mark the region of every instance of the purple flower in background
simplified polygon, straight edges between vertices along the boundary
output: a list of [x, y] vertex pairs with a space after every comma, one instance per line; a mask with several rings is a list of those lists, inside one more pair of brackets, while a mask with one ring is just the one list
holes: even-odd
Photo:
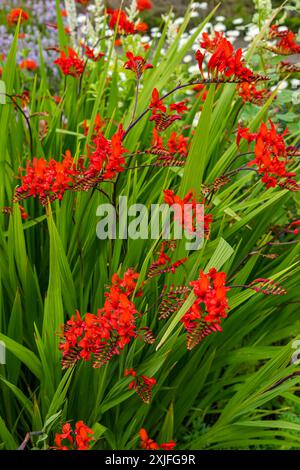
[[[23, 8], [29, 15], [29, 19], [26, 25], [22, 25], [19, 40], [17, 56], [17, 64], [26, 59], [34, 60], [39, 65], [42, 58], [46, 66], [49, 67], [54, 75], [58, 75], [58, 70], [52, 65], [55, 58], [55, 53], [48, 49], [57, 46], [57, 31], [55, 27], [57, 22], [56, 9], [56, 0], [36, 0], [30, 3], [20, 0], [2, 0], [1, 10], [7, 15], [12, 8]], [[13, 38], [14, 32], [13, 28], [9, 28], [6, 24], [0, 24], [0, 49], [5, 58], [9, 51]], [[63, 10], [63, 3], [60, 8]]]

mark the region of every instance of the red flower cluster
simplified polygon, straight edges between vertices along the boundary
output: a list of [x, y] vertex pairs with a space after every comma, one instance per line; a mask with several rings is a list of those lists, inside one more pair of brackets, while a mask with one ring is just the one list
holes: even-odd
[[15, 198], [15, 202], [32, 196], [34, 197], [38, 196], [42, 204], [53, 201], [55, 199], [61, 200], [66, 190], [70, 189], [72, 185], [76, 182], [79, 172], [69, 151], [65, 154], [61, 163], [51, 158], [48, 162], [43, 158], [38, 159], [34, 158], [32, 162], [28, 161], [26, 167], [26, 174], [21, 177], [22, 185], [16, 189]]
[[25, 59], [20, 62], [19, 66], [21, 70], [25, 69], [29, 71], [35, 71], [37, 68], [37, 64], [35, 60], [31, 59]]
[[206, 275], [201, 269], [199, 279], [191, 282], [196, 298], [192, 306], [180, 319], [188, 333], [187, 340], [187, 346], [189, 350], [197, 345], [204, 337], [213, 332], [218, 331], [222, 331], [220, 325], [221, 319], [227, 317], [228, 304], [226, 296], [227, 292], [230, 288], [226, 286], [226, 274], [223, 272], [219, 272], [213, 267]]
[[85, 425], [83, 421], [78, 421], [75, 425], [75, 429], [73, 430], [69, 422], [62, 426], [62, 433], [56, 433], [55, 437], [55, 441], [56, 447], [53, 448], [56, 450], [90, 450], [90, 443], [93, 439], [94, 431]]
[[[207, 33], [203, 33], [200, 43], [201, 47], [212, 54], [207, 64], [208, 77], [215, 80], [223, 81], [246, 82], [255, 82], [265, 78], [259, 75], [255, 75], [250, 69], [246, 67], [242, 57], [242, 49], [240, 48], [235, 51], [233, 46], [223, 35], [223, 33], [216, 33], [212, 40]], [[199, 49], [196, 53], [196, 57], [201, 75], [204, 79], [203, 68], [203, 64], [205, 53], [203, 55]]]
[[147, 431], [143, 428], [142, 428], [139, 433], [141, 441], [140, 444], [142, 448], [142, 449], [149, 450], [168, 450], [166, 451], [172, 450], [175, 448], [176, 444], [173, 440], [167, 443], [158, 444], [153, 440], [149, 438]]
[[154, 68], [153, 67], [150, 63], [148, 65], [143, 57], [139, 56], [134, 56], [133, 53], [128, 51], [126, 54], [128, 61], [124, 64], [124, 68], [132, 70], [135, 74], [137, 79], [140, 79], [145, 70], [150, 69]]
[[188, 141], [188, 137], [185, 137], [181, 134], [174, 131], [170, 135], [168, 139], [166, 144], [166, 148], [165, 148], [162, 137], [158, 133], [154, 127], [153, 132], [152, 149], [151, 147], [150, 152], [156, 154], [161, 155], [162, 158], [171, 156], [173, 162], [173, 157], [177, 156], [182, 159], [186, 159], [188, 152], [189, 148]]
[[61, 51], [59, 58], [53, 62], [58, 65], [64, 75], [69, 75], [75, 78], [79, 78], [82, 74], [84, 70], [84, 60], [78, 56], [78, 54], [72, 49], [68, 47], [68, 55], [66, 55], [64, 51]]
[[258, 173], [263, 175], [262, 180], [265, 184], [267, 188], [279, 186], [285, 188], [293, 190], [299, 190], [297, 183], [292, 177], [295, 176], [295, 173], [287, 171], [288, 159], [289, 155], [283, 138], [286, 133], [286, 131], [282, 134], [278, 134], [272, 121], [270, 120], [270, 127], [269, 129], [265, 123], [262, 123], [257, 133], [250, 133], [248, 128], [238, 128], [237, 139], [237, 145], [239, 145], [241, 139], [245, 139], [248, 143], [255, 141], [254, 151], [255, 155], [254, 159], [248, 163], [248, 166], [256, 165]]
[[134, 389], [143, 402], [149, 404], [151, 400], [152, 396], [152, 389], [156, 384], [156, 380], [152, 377], [148, 377], [144, 375], [139, 376], [135, 370], [132, 368], [130, 369], [126, 369], [124, 373], [124, 377], [131, 376], [134, 378], [129, 385], [129, 389]]
[[[95, 138], [96, 137], [98, 133], [100, 133], [102, 129], [105, 124], [105, 121], [101, 118], [100, 114], [97, 113], [94, 121], [93, 132], [93, 138]], [[82, 127], [83, 127], [84, 131], [84, 135], [87, 136], [89, 131], [90, 125], [87, 120], [84, 120]]]
[[11, 10], [7, 17], [7, 21], [9, 26], [13, 26], [17, 24], [20, 17], [20, 23], [22, 23], [26, 22], [29, 18], [29, 17], [28, 13], [24, 10], [20, 8], [16, 8]]
[[268, 98], [269, 94], [268, 90], [265, 88], [258, 90], [254, 84], [253, 83], [243, 82], [245, 83], [238, 84], [237, 87], [238, 94], [242, 99], [244, 103], [249, 102], [259, 106], [263, 105], [267, 98]]
[[158, 259], [151, 264], [149, 268], [148, 274], [148, 278], [151, 278], [155, 276], [170, 272], [174, 274], [177, 268], [186, 262], [189, 258], [183, 258], [171, 264], [171, 258], [165, 253], [165, 249], [168, 248], [173, 252], [176, 246], [176, 242], [171, 241], [165, 241], [161, 243], [161, 248], [158, 254]]
[[105, 54], [101, 52], [100, 51], [97, 55], [94, 50], [95, 49], [88, 47], [90, 46], [84, 45], [84, 52], [86, 56], [94, 62], [98, 62]]
[[151, 1], [149, 0], [137, 0], [136, 5], [137, 3], [137, 9], [140, 11], [149, 10], [153, 8], [153, 5]]
[[117, 32], [120, 34], [134, 34], [138, 32], [143, 32], [147, 30], [148, 26], [144, 23], [140, 22], [134, 23], [129, 20], [125, 12], [121, 10], [117, 9], [107, 9], [107, 13], [110, 17], [110, 20], [108, 24], [110, 29], [114, 30], [117, 26]]
[[[183, 225], [184, 229], [191, 233], [192, 232], [196, 233], [197, 229], [203, 225], [204, 234], [207, 239], [210, 233], [210, 226], [213, 220], [212, 214], [203, 214], [203, 212], [199, 202], [197, 202], [192, 191], [188, 192], [182, 199], [171, 190], [164, 190], [164, 201], [170, 206], [174, 206], [174, 218], [179, 224]], [[203, 200], [202, 204], [204, 204]]]
[[124, 134], [121, 124], [118, 130], [109, 141], [102, 133], [98, 133], [93, 140], [94, 146], [93, 152], [89, 154], [89, 164], [88, 168], [84, 174], [84, 179], [82, 180], [101, 176], [102, 179], [109, 179], [115, 177], [117, 173], [124, 171], [125, 160], [123, 156], [127, 151], [122, 145], [122, 141]]
[[296, 38], [295, 34], [291, 31], [287, 30], [281, 31], [278, 30], [279, 26], [275, 24], [270, 27], [269, 35], [270, 39], [274, 39], [274, 38], [278, 39], [277, 43], [273, 46], [269, 45], [266, 47], [273, 52], [281, 55], [285, 55], [300, 54], [300, 46], [296, 42]]
[[[152, 109], [152, 115], [149, 120], [155, 122], [155, 127], [157, 131], [163, 131], [167, 129], [175, 120], [180, 120], [181, 116], [178, 114], [173, 115], [171, 114], [167, 114], [167, 107], [163, 103], [163, 101], [159, 97], [158, 89], [154, 88], [152, 94], [151, 103], [150, 101], [149, 109]], [[179, 108], [182, 114], [186, 108], [184, 104], [180, 103], [171, 105], [169, 108], [171, 113]]]
[[[105, 294], [106, 298], [103, 308], [98, 310], [98, 315], [86, 313], [84, 321], [77, 311], [77, 318], [72, 317], [66, 324], [63, 331], [59, 348], [63, 354], [62, 364], [64, 369], [69, 367], [79, 360], [89, 361], [93, 355], [93, 367], [97, 368], [107, 363], [114, 355], [118, 355], [125, 345], [137, 336], [136, 321], [139, 315], [131, 298], [136, 286], [136, 280], [139, 275], [129, 268], [121, 279], [116, 273], [112, 278], [112, 285], [109, 291]], [[136, 295], [141, 295], [141, 290]]]
[[[68, 150], [61, 163], [51, 158], [49, 162], [42, 158], [38, 159], [34, 158], [32, 163], [29, 161], [26, 166], [26, 174], [21, 177], [22, 185], [16, 189], [14, 201], [18, 201], [32, 196], [34, 197], [38, 196], [43, 205], [56, 199], [61, 200], [66, 190], [79, 190], [86, 191], [95, 186], [101, 181], [115, 177], [117, 173], [124, 171], [125, 160], [123, 154], [127, 151], [122, 146], [123, 131], [121, 125], [119, 129], [112, 137], [111, 140], [106, 139], [103, 134], [99, 132], [95, 135], [93, 140], [94, 148], [90, 151], [87, 159], [80, 158], [77, 162], [77, 166]], [[100, 117], [95, 121], [95, 131], [99, 130], [103, 124]]]

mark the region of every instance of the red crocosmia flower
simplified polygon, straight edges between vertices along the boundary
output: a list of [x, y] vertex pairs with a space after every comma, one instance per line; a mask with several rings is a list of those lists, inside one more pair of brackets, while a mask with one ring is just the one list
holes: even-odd
[[139, 431], [141, 441], [140, 444], [142, 448], [142, 449], [149, 450], [158, 450], [159, 448], [158, 444], [153, 440], [148, 437], [148, 435], [147, 431], [143, 428]]
[[110, 17], [109, 26], [109, 28], [113, 30], [117, 27], [118, 28], [117, 30], [119, 34], [133, 34], [136, 32], [136, 28], [133, 22], [129, 21], [125, 12], [121, 10], [117, 9], [108, 9], [107, 12]]
[[169, 441], [171, 442], [165, 443], [160, 444], [160, 449], [168, 451], [172, 450], [176, 447], [176, 443], [173, 441]]
[[84, 175], [83, 182], [84, 178], [99, 177], [103, 179], [110, 179], [116, 176], [116, 174], [124, 171], [124, 167], [126, 163], [123, 155], [128, 151], [122, 146], [122, 141], [124, 133], [122, 126], [120, 126], [116, 134], [112, 136], [111, 140], [106, 139], [102, 133], [100, 133], [94, 138], [93, 142], [94, 148], [93, 152], [89, 154], [89, 165]]
[[35, 71], [37, 68], [37, 63], [32, 59], [25, 59], [21, 61], [19, 65], [20, 69], [25, 69], [29, 71]]
[[[105, 124], [105, 122], [101, 117], [99, 113], [97, 113], [94, 121], [93, 132], [93, 138], [97, 138], [96, 137], [100, 132], [104, 126]], [[87, 137], [90, 126], [91, 125], [87, 123], [87, 120], [84, 120], [83, 125], [84, 131], [84, 135]]]
[[69, 75], [75, 78], [79, 78], [82, 74], [84, 70], [84, 60], [78, 56], [78, 54], [72, 49], [68, 47], [68, 57], [62, 50], [60, 57], [53, 62], [58, 65], [64, 75]]
[[248, 143], [249, 144], [256, 139], [256, 133], [251, 133], [249, 132], [249, 128], [244, 128], [239, 125], [238, 126], [237, 134], [236, 143], [239, 148], [241, 139], [243, 139], [247, 141]]
[[[183, 225], [184, 229], [191, 233], [197, 233], [197, 225], [203, 228], [205, 237], [208, 238], [210, 233], [210, 226], [213, 220], [212, 214], [205, 214], [201, 208], [200, 203], [197, 202], [192, 191], [188, 192], [182, 199], [171, 190], [164, 190], [164, 202], [170, 206], [174, 206], [174, 218], [179, 224]], [[187, 210], [185, 210], [185, 206], [187, 206]], [[206, 201], [202, 201], [202, 205], [203, 203]]]
[[245, 139], [249, 142], [255, 140], [254, 149], [255, 158], [248, 163], [248, 166], [256, 166], [258, 174], [262, 174], [262, 181], [266, 186], [267, 188], [279, 186], [294, 191], [299, 191], [300, 189], [297, 183], [292, 177], [294, 177], [296, 173], [288, 171], [287, 167], [289, 163], [289, 155], [283, 137], [287, 134], [287, 129], [282, 134], [278, 134], [274, 123], [270, 120], [270, 127], [268, 128], [266, 124], [262, 123], [257, 133], [249, 134], [247, 128], [245, 129], [239, 128], [237, 142], [238, 144], [241, 138]]
[[161, 245], [160, 251], [158, 253], [158, 257], [150, 266], [148, 272], [148, 278], [151, 278], [155, 276], [170, 272], [174, 274], [177, 268], [186, 262], [188, 258], [184, 258], [180, 259], [173, 263], [171, 263], [171, 257], [165, 253], [165, 249], [169, 249], [173, 252], [176, 246], [176, 242], [164, 241]]
[[169, 138], [167, 144], [169, 152], [174, 155], [179, 154], [181, 158], [186, 158], [188, 153], [188, 137], [185, 137], [181, 134], [179, 134], [174, 131], [175, 132], [172, 132]]
[[203, 76], [203, 63], [205, 56], [205, 54], [202, 54], [200, 50], [197, 50], [195, 56], [196, 60], [198, 63], [198, 65], [201, 76]]
[[131, 70], [135, 73], [137, 79], [140, 79], [144, 71], [148, 69], [152, 69], [154, 67], [149, 63], [148, 65], [143, 57], [139, 56], [134, 56], [133, 53], [132, 53], [128, 51], [126, 54], [128, 60], [124, 65], [125, 68]]
[[139, 432], [140, 438], [140, 444], [142, 448], [142, 449], [149, 450], [160, 450], [158, 449], [165, 450], [173, 450], [176, 445], [175, 441], [171, 441], [167, 443], [159, 444], [154, 441], [154, 440], [149, 438], [147, 431], [143, 428], [141, 428]]
[[[66, 423], [62, 428], [62, 434], [56, 433], [55, 438], [56, 450], [68, 450], [71, 448], [67, 445], [69, 445], [73, 446], [74, 441], [73, 434], [74, 434], [72, 429], [70, 423]], [[63, 446], [62, 441], [67, 440], [68, 442], [64, 444]]]
[[193, 90], [197, 92], [197, 97], [200, 97], [200, 95], [203, 102], [207, 99], [206, 98], [208, 93], [206, 86], [203, 84], [198, 84], [193, 87]]
[[230, 288], [226, 286], [226, 274], [223, 272], [219, 272], [213, 267], [206, 275], [201, 269], [199, 279], [190, 283], [193, 288], [196, 299], [191, 307], [183, 316], [181, 320], [187, 332], [187, 348], [191, 349], [197, 345], [204, 337], [216, 331], [221, 331], [221, 319], [227, 317], [228, 304], [226, 295]]
[[222, 32], [215, 32], [214, 36], [210, 37], [208, 33], [204, 32], [202, 34], [202, 38], [200, 41], [200, 47], [204, 49], [211, 53], [214, 53], [219, 44], [224, 38], [224, 36]]
[[185, 103], [188, 101], [186, 100], [184, 100], [184, 101], [176, 103], [172, 103], [170, 106], [170, 111], [175, 111], [179, 114], [184, 114], [184, 112], [188, 110], [188, 109]]
[[61, 98], [61, 97], [57, 95], [53, 95], [52, 97], [55, 103], [58, 104], [60, 103], [62, 99]]
[[22, 23], [26, 22], [29, 18], [29, 17], [28, 13], [24, 10], [20, 8], [16, 8], [11, 10], [7, 17], [7, 21], [9, 26], [13, 26], [17, 24], [20, 16], [20, 23]]
[[300, 52], [300, 45], [296, 43], [296, 38], [295, 34], [287, 29], [283, 31], [278, 31], [279, 25], [272, 25], [270, 28], [269, 35], [270, 39], [276, 38], [278, 39], [277, 43], [273, 46], [272, 45], [268, 45], [265, 47], [275, 53], [282, 55], [286, 55], [299, 54]]
[[76, 3], [78, 3], [84, 6], [87, 6], [89, 4], [90, 0], [76, 0]]
[[[138, 337], [138, 331], [136, 326], [136, 322], [140, 315], [137, 311], [131, 297], [135, 291], [138, 274], [131, 269], [127, 269], [122, 279], [115, 273], [112, 278], [112, 285], [107, 293], [103, 308], [99, 309], [97, 314], [87, 313], [83, 321], [78, 311], [76, 318], [72, 317], [64, 326], [61, 336], [61, 340], [59, 348], [62, 352], [62, 364], [63, 368], [68, 368], [81, 359], [88, 362], [92, 357], [92, 367], [98, 368], [106, 364], [114, 355], [118, 355], [123, 348], [134, 338]], [[141, 291], [137, 291], [136, 296], [141, 295]]]
[[94, 431], [86, 425], [85, 425], [83, 421], [78, 421], [75, 425], [75, 430], [72, 429], [70, 423], [66, 423], [62, 428], [62, 433], [56, 433], [55, 438], [55, 442], [56, 446], [53, 448], [56, 450], [90, 450], [90, 444], [93, 439]]
[[85, 425], [83, 421], [78, 421], [75, 426], [75, 439], [77, 447], [77, 450], [88, 450], [90, 447], [90, 443], [93, 439], [93, 437], [92, 437], [94, 433], [92, 429]]
[[152, 92], [151, 102], [150, 103], [149, 108], [152, 109], [152, 114], [156, 114], [158, 110], [164, 113], [165, 113], [167, 109], [165, 105], [164, 107], [162, 100], [160, 100], [158, 91], [155, 87]]
[[[200, 43], [200, 46], [204, 48], [212, 54], [207, 63], [208, 77], [210, 79], [216, 80], [224, 82], [228, 81], [241, 82], [255, 82], [266, 78], [259, 75], [255, 75], [252, 71], [245, 66], [242, 57], [242, 50], [238, 48], [235, 52], [233, 45], [224, 37], [222, 33], [216, 33], [212, 40], [206, 33], [203, 33], [203, 39]], [[196, 55], [196, 59], [198, 63], [201, 76], [204, 78], [203, 67], [204, 54], [197, 50]]]
[[249, 102], [255, 104], [259, 106], [263, 105], [269, 95], [268, 91], [264, 88], [260, 90], [258, 90], [254, 84], [245, 82], [237, 85], [238, 94], [242, 99], [244, 103]]
[[150, 10], [153, 8], [153, 5], [151, 1], [149, 0], [137, 0], [137, 8], [139, 11]]
[[152, 396], [152, 389], [156, 384], [156, 380], [152, 377], [148, 377], [144, 375], [137, 375], [136, 371], [132, 367], [130, 370], [126, 369], [123, 376], [131, 376], [134, 378], [129, 385], [129, 389], [134, 389], [143, 402], [148, 404], [151, 400]]
[[84, 52], [86, 56], [90, 59], [95, 62], [98, 62], [105, 54], [101, 52], [100, 52], [97, 54], [95, 54], [95, 50], [86, 45], [84, 45]]
[[137, 22], [135, 25], [135, 32], [140, 32], [138, 33], [145, 32], [148, 30], [148, 24], [144, 22]]
[[30, 197], [39, 197], [41, 203], [44, 205], [56, 199], [61, 200], [66, 190], [68, 190], [77, 180], [79, 171], [70, 153], [68, 151], [61, 162], [51, 159], [48, 161], [42, 158], [38, 159], [34, 158], [32, 162], [28, 160], [26, 167], [26, 173], [21, 177], [22, 185], [16, 189], [15, 198], [15, 202]]

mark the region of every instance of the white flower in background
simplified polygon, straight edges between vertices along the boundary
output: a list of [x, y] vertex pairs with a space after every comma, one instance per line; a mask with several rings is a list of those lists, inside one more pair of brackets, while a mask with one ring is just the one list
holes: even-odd
[[[191, 74], [195, 74], [199, 72], [199, 69], [197, 65], [192, 65], [188, 68], [188, 72]], [[186, 90], [189, 91], [191, 90]]]
[[95, 28], [97, 33], [100, 31], [102, 23], [104, 10], [104, 0], [95, 0]]
[[[98, 37], [94, 28], [88, 16], [86, 16], [86, 28], [85, 26], [86, 34], [86, 38], [91, 45], [96, 44]], [[83, 31], [85, 30], [81, 29], [81, 33], [85, 32]]]
[[237, 18], [233, 20], [233, 24], [235, 25], [239, 25], [243, 24], [244, 21], [243, 18]]
[[289, 85], [287, 81], [285, 80], [283, 80], [283, 81], [279, 83], [278, 88], [279, 90], [283, 90], [289, 87], [287, 86]]
[[[174, 13], [170, 11], [169, 15], [163, 15], [161, 16], [163, 21], [167, 24], [166, 41], [169, 47], [174, 42], [178, 33], [178, 24], [175, 23], [174, 17]], [[158, 30], [160, 29], [158, 28], [151, 28], [151, 32]]]
[[183, 62], [186, 63], [190, 63], [193, 59], [194, 58], [190, 55], [186, 55], [183, 59]]
[[300, 85], [300, 80], [295, 78], [294, 78], [292, 79], [291, 80], [291, 85], [293, 89], [295, 89], [299, 87]]
[[216, 23], [214, 27], [214, 30], [218, 32], [221, 32], [226, 31], [226, 26], [224, 24], [220, 23]]
[[191, 18], [194, 18], [199, 17], [199, 12], [195, 11], [192, 11], [191, 16]]
[[226, 33], [228, 37], [232, 38], [236, 38], [240, 36], [240, 32], [236, 30], [228, 30]]
[[76, 38], [77, 18], [75, 0], [65, 0], [65, 7], [67, 14], [67, 18], [68, 24], [70, 31], [73, 44], [74, 46], [76, 43]]
[[225, 21], [225, 17], [223, 16], [216, 16], [216, 21], [219, 22], [224, 22]]
[[292, 92], [292, 102], [295, 106], [296, 105], [300, 104], [300, 90], [299, 90]]
[[256, 24], [262, 23], [269, 19], [271, 17], [272, 11], [272, 4], [271, 0], [253, 0], [254, 6], [256, 10], [256, 12], [253, 17], [252, 21]]
[[136, 18], [138, 14], [137, 2], [136, 0], [132, 0], [130, 6], [125, 8], [126, 13], [128, 17], [129, 21], [133, 22]]
[[250, 24], [247, 31], [247, 37], [251, 38], [250, 39], [250, 40], [256, 37], [259, 32], [259, 29], [257, 25], [251, 24]]
[[95, 5], [93, 4], [89, 4], [91, 5], [88, 5], [86, 9], [87, 9], [88, 12], [94, 14], [95, 10]]
[[198, 7], [199, 8], [204, 10], [208, 8], [208, 4], [207, 2], [203, 2], [199, 4]]
[[179, 17], [174, 20], [174, 24], [179, 25], [180, 25], [184, 22], [184, 18], [183, 17]]
[[147, 43], [151, 41], [151, 40], [150, 36], [146, 35], [143, 35], [141, 38], [141, 42], [143, 43]]

